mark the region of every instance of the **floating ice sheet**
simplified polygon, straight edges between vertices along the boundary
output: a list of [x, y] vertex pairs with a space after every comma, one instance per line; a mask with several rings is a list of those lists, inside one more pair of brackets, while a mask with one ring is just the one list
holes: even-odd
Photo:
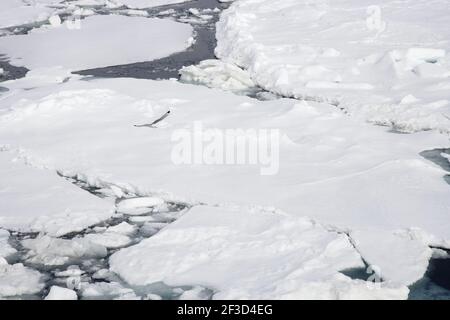
[[188, 40], [192, 35], [192, 27], [186, 24], [179, 23], [166, 19], [153, 19], [138, 17], [128, 17], [116, 15], [90, 16], [80, 21], [79, 28], [70, 28], [66, 25], [53, 26], [45, 26], [33, 30], [27, 34], [1, 37], [0, 41], [1, 53], [6, 54], [13, 65], [24, 66], [29, 69], [44, 68], [59, 66], [73, 71], [78, 70], [154, 60], [171, 54], [175, 52], [182, 51], [190, 45]]

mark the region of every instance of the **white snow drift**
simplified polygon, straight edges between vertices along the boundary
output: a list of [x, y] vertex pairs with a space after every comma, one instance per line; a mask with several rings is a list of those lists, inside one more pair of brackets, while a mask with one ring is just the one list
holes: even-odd
[[450, 30], [448, 26], [450, 7], [447, 0], [412, 0], [399, 2], [392, 0], [352, 0], [330, 1], [288, 0], [242, 0], [234, 2], [222, 15], [217, 27], [218, 45], [215, 52], [220, 58], [246, 68], [258, 85], [282, 95], [337, 104], [354, 115], [375, 123], [392, 126], [399, 130], [408, 132], [433, 129], [450, 133], [450, 40]]
[[25, 35], [14, 35], [0, 38], [1, 53], [5, 54], [13, 65], [24, 66], [30, 69], [54, 67], [58, 66], [72, 70], [78, 70], [139, 62], [152, 60], [166, 56], [178, 51], [182, 51], [190, 45], [188, 40], [192, 35], [192, 27], [186, 24], [179, 23], [166, 19], [153, 19], [138, 17], [128, 17], [116, 15], [109, 15], [105, 16], [92, 16], [80, 21], [80, 28], [71, 29], [63, 25], [55, 26], [44, 26]]

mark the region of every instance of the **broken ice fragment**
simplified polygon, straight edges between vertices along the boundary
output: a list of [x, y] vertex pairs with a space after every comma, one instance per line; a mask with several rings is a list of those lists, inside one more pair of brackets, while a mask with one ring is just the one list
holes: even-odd
[[65, 288], [57, 286], [52, 286], [49, 293], [45, 298], [45, 300], [77, 300], [78, 298], [76, 292], [70, 289]]

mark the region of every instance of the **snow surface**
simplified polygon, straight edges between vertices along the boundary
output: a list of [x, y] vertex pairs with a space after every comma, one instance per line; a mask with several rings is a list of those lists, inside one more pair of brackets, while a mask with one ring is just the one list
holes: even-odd
[[104, 220], [111, 216], [114, 211], [114, 204], [107, 200], [100, 199], [82, 190], [58, 175], [53, 171], [32, 167], [24, 163], [27, 158], [7, 152], [0, 152], [0, 200], [2, 204], [0, 210], [0, 227], [28, 231], [42, 231], [54, 235], [62, 235], [66, 233], [81, 230], [88, 226]]
[[117, 15], [102, 15], [88, 17], [80, 21], [80, 29], [71, 29], [63, 25], [54, 27], [46, 26], [33, 30], [27, 34], [1, 37], [0, 42], [1, 53], [10, 58], [10, 64], [18, 66], [24, 66], [29, 69], [48, 68], [57, 66], [72, 70], [77, 70], [154, 60], [185, 49], [190, 45], [188, 40], [192, 35], [192, 26], [165, 19], [154, 19], [139, 17], [128, 17]]
[[163, 280], [168, 286], [200, 284], [218, 291], [213, 298], [220, 299], [314, 299], [385, 298], [402, 299], [407, 296], [408, 288], [400, 286], [392, 286], [388, 283], [384, 283], [379, 287], [372, 287], [362, 280], [352, 280], [337, 271], [364, 266], [359, 256], [345, 236], [330, 232], [308, 220], [261, 210], [231, 209], [203, 206], [194, 208], [181, 218], [159, 233], [135, 246], [120, 251], [112, 256], [110, 260], [111, 269], [132, 285], [146, 285]]
[[[69, 175], [77, 174], [91, 183], [99, 185], [105, 183], [143, 195], [154, 192], [167, 199], [175, 199], [193, 203], [251, 205], [275, 207], [290, 216], [310, 217], [333, 230], [349, 231], [358, 249], [369, 256], [369, 263], [390, 269], [380, 273], [397, 285], [408, 285], [420, 278], [427, 265], [426, 246], [432, 244], [450, 248], [450, 205], [449, 188], [443, 178], [445, 171], [419, 155], [420, 151], [448, 146], [448, 137], [435, 132], [419, 132], [410, 135], [392, 134], [385, 128], [371, 125], [348, 116], [331, 105], [285, 99], [263, 102], [221, 91], [169, 81], [122, 79], [79, 81], [75, 79], [62, 84], [44, 86], [31, 91], [17, 90], [0, 101], [1, 118], [0, 135], [3, 143], [8, 144], [12, 150], [20, 148], [30, 163], [60, 170]], [[175, 129], [189, 129], [196, 120], [201, 120], [205, 128], [277, 128], [281, 130], [279, 174], [261, 177], [258, 166], [244, 165], [176, 165], [171, 161], [172, 135]], [[135, 124], [149, 123], [170, 109], [172, 113], [155, 128], [135, 128]], [[406, 238], [397, 235], [412, 228], [421, 236]], [[415, 262], [410, 268], [406, 268], [403, 259]], [[392, 247], [400, 256], [392, 260]], [[147, 255], [146, 250], [134, 253], [138, 256]], [[404, 274], [389, 271], [404, 268]], [[408, 253], [400, 248], [417, 248]], [[124, 270], [122, 276], [131, 277]], [[163, 230], [171, 230], [172, 225]]]
[[216, 35], [218, 40], [216, 55], [227, 62], [234, 63], [248, 70], [253, 80], [263, 88], [283, 95], [338, 104], [353, 115], [377, 124], [392, 126], [398, 130], [408, 132], [433, 129], [450, 133], [450, 99], [449, 95], [450, 81], [450, 32], [449, 25], [450, 7], [447, 0], [409, 0], [400, 2], [392, 0], [352, 0], [330, 1], [288, 0], [243, 0], [234, 2], [221, 16]]

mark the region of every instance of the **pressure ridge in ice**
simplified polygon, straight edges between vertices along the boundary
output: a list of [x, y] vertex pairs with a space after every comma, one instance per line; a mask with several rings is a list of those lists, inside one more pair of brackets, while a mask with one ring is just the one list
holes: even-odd
[[218, 40], [216, 55], [227, 62], [233, 63], [248, 70], [252, 78], [259, 86], [282, 95], [337, 104], [353, 115], [377, 124], [392, 126], [397, 130], [408, 132], [432, 129], [450, 132], [450, 109], [449, 88], [450, 64], [449, 55], [450, 49], [448, 21], [450, 7], [446, 0], [429, 1], [425, 0], [396, 2], [392, 0], [369, 1], [349, 0], [331, 2], [298, 0], [243, 0], [234, 2], [221, 16], [216, 35]]

